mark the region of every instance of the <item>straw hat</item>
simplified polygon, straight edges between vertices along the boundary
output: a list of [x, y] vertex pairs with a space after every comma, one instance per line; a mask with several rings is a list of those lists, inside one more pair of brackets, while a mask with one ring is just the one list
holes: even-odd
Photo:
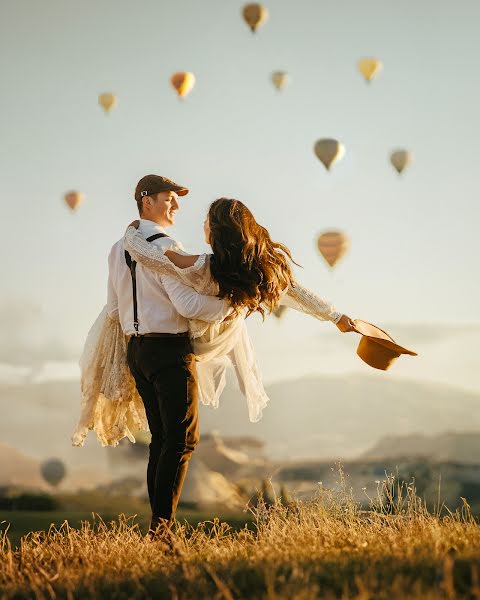
[[386, 332], [374, 325], [359, 319], [353, 321], [355, 325], [355, 330], [362, 336], [357, 349], [357, 355], [365, 362], [372, 367], [386, 371], [401, 354], [406, 354], [417, 357], [417, 353], [403, 347], [395, 342]]

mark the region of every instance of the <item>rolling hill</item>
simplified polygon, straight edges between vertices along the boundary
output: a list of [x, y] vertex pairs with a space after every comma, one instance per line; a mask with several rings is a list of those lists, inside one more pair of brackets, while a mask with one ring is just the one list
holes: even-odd
[[449, 461], [467, 464], [480, 464], [480, 431], [471, 433], [451, 431], [433, 435], [426, 435], [419, 433], [387, 436], [382, 438], [363, 454], [363, 458], [380, 459], [399, 457], [421, 457], [438, 461]]
[[[201, 432], [216, 430], [223, 436], [252, 436], [264, 442], [266, 454], [272, 459], [334, 458], [338, 457], [351, 458], [364, 453], [385, 436], [419, 433], [431, 435], [451, 431], [475, 432], [480, 430], [480, 394], [444, 385], [391, 378], [357, 375], [336, 377], [319, 376], [287, 381], [269, 386], [267, 390], [271, 399], [260, 422], [253, 424], [248, 421], [246, 402], [233, 384], [228, 384], [217, 410], [201, 407]], [[75, 382], [49, 382], [40, 384], [0, 385], [0, 406], [3, 414], [0, 423], [0, 440], [37, 459], [60, 455], [69, 464], [103, 470], [107, 476], [109, 469], [108, 452], [115, 452], [115, 448], [101, 448], [93, 433], [89, 434], [84, 448], [72, 448], [70, 438], [79, 410], [79, 384]]]

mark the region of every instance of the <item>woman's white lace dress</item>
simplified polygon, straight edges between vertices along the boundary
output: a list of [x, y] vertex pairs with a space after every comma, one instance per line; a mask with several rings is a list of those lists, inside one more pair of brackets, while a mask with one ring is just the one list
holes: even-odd
[[[127, 437], [135, 443], [134, 432], [141, 430], [149, 430], [143, 403], [136, 389], [135, 383], [127, 365], [126, 354], [128, 339], [123, 333], [118, 320], [109, 317], [105, 306], [88, 334], [80, 361], [82, 402], [79, 422], [72, 436], [72, 445], [82, 446], [89, 430], [93, 429], [102, 445], [116, 446], [121, 439]], [[230, 364], [234, 367], [241, 390], [247, 401], [250, 422], [257, 422], [269, 400], [263, 386], [261, 373], [256, 362], [255, 353], [245, 323], [245, 314], [232, 320], [213, 324], [197, 320], [189, 320], [189, 330], [196, 356], [199, 397], [203, 404], [218, 408], [220, 396], [225, 386], [226, 370]], [[157, 272], [173, 274], [200, 293], [206, 295], [218, 295], [218, 286], [210, 275], [210, 255], [201, 254], [193, 266], [183, 269], [176, 267], [165, 255], [162, 249], [146, 241], [134, 227], [128, 227], [124, 239], [125, 248], [137, 262]], [[320, 320], [327, 320], [337, 323], [341, 316], [331, 304], [295, 282], [282, 296], [281, 304], [310, 315]]]

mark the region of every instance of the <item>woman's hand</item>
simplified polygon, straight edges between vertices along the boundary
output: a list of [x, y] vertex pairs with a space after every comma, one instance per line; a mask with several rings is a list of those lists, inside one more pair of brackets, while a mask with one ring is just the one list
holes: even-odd
[[340, 320], [336, 323], [336, 327], [342, 332], [344, 332], [357, 331], [355, 325], [354, 321], [349, 317], [347, 315], [343, 314]]
[[138, 229], [140, 224], [140, 222], [139, 220], [135, 220], [133, 221], [129, 224], [129, 228], [131, 226], [135, 227], [135, 229]]

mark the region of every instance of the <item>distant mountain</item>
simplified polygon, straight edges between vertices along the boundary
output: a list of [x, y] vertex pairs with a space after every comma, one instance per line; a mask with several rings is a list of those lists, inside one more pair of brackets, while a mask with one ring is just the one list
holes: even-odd
[[363, 454], [363, 458], [380, 459], [402, 457], [422, 457], [432, 460], [475, 464], [480, 465], [480, 430], [474, 433], [465, 433], [447, 432], [435, 435], [412, 434], [387, 436], [382, 438], [371, 448]]
[[[217, 430], [223, 438], [242, 436], [253, 437], [265, 442], [265, 456], [275, 459], [314, 459], [352, 458], [365, 452], [382, 437], [420, 432], [428, 436], [448, 431], [480, 432], [480, 394], [442, 385], [398, 379], [381, 373], [369, 376], [357, 375], [333, 377], [317, 376], [270, 385], [267, 390], [271, 400], [259, 423], [249, 423], [246, 402], [234, 385], [230, 382], [221, 398], [219, 408], [200, 407], [201, 434]], [[93, 432], [89, 434], [84, 448], [71, 447], [70, 436], [79, 414], [79, 382], [49, 382], [40, 384], [0, 385], [0, 440], [27, 454], [40, 459], [59, 455], [67, 464], [94, 470], [106, 477], [110, 476], [111, 464], [107, 456], [118, 449], [101, 447]]]
[[11, 486], [30, 487], [33, 489], [41, 489], [47, 492], [50, 488], [41, 475], [39, 461], [26, 456], [17, 450], [6, 444], [0, 444], [0, 486], [10, 487]]
[[265, 441], [267, 454], [274, 459], [302, 459], [309, 458], [326, 459], [339, 457], [348, 458], [359, 456], [383, 436], [415, 433], [435, 434], [450, 430], [473, 432], [480, 431], [480, 394], [444, 385], [393, 378], [381, 373], [377, 376], [354, 375], [339, 377], [311, 377], [270, 385], [267, 390], [271, 400], [258, 424], [249, 423], [245, 401], [238, 390], [229, 386], [220, 401], [220, 407], [216, 410], [205, 408], [201, 413], [202, 425], [205, 430], [218, 429], [224, 437], [230, 435], [252, 435]]

